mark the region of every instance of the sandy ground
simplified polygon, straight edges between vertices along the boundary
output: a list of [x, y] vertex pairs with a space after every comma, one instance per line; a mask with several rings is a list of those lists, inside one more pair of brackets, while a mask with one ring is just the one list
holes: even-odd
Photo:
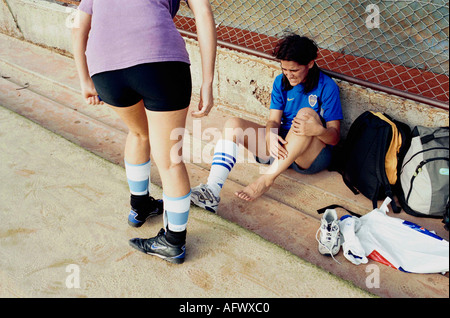
[[[101, 297], [252, 298], [343, 297], [349, 298], [372, 297], [368, 293], [330, 274], [231, 222], [198, 208], [191, 209], [188, 231], [186, 262], [182, 265], [174, 265], [136, 251], [128, 245], [129, 238], [154, 236], [162, 226], [162, 217], [156, 217], [137, 230], [127, 225], [129, 192], [124, 169], [93, 154], [10, 111], [0, 107], [0, 175], [2, 182], [0, 197], [0, 297]], [[152, 194], [161, 198], [161, 189], [153, 185]]]

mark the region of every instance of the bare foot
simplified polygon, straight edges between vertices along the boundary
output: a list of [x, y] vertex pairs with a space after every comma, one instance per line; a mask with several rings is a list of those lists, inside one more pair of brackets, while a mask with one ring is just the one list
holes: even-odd
[[241, 199], [248, 201], [253, 201], [260, 197], [261, 196], [266, 192], [269, 190], [273, 183], [273, 181], [267, 180], [262, 176], [257, 179], [257, 180], [250, 184], [240, 191], [236, 192], [235, 195]]

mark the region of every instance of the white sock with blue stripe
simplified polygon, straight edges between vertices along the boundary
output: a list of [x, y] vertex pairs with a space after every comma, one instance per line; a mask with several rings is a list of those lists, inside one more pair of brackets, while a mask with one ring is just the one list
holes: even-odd
[[147, 195], [149, 193], [150, 177], [150, 170], [151, 164], [150, 159], [149, 161], [141, 164], [131, 164], [125, 161], [125, 166], [127, 179], [129, 186], [130, 192], [132, 195], [141, 196]]
[[223, 139], [219, 140], [215, 147], [212, 165], [208, 179], [207, 184], [213, 192], [216, 197], [219, 197], [222, 188], [231, 170], [234, 166], [236, 162], [237, 152], [238, 148], [237, 144], [232, 141]]
[[191, 192], [181, 197], [169, 197], [163, 193], [164, 211], [164, 224], [167, 229], [173, 232], [181, 232], [185, 231], [187, 226], [190, 208], [190, 202]]

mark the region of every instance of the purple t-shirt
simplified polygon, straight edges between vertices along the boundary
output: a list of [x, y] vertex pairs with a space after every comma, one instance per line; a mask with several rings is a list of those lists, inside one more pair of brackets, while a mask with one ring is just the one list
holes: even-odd
[[82, 0], [79, 6], [80, 10], [92, 16], [91, 28], [87, 45], [86, 54], [90, 76], [102, 72], [121, 69], [147, 63], [171, 61], [190, 62], [185, 43], [175, 26], [173, 19], [179, 7], [180, 0]]

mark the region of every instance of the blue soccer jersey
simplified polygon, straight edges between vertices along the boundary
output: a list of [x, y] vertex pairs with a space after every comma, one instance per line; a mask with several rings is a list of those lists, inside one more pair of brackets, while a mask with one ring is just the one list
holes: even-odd
[[282, 80], [283, 74], [278, 75], [274, 82], [271, 97], [271, 102], [270, 109], [283, 110], [280, 131], [288, 132], [293, 121], [299, 110], [305, 107], [309, 107], [313, 109], [327, 122], [335, 120], [342, 120], [343, 116], [339, 93], [339, 87], [330, 77], [321, 72], [318, 84], [313, 90], [308, 93], [303, 93], [304, 87], [302, 83], [295, 86], [289, 91], [283, 90]]

